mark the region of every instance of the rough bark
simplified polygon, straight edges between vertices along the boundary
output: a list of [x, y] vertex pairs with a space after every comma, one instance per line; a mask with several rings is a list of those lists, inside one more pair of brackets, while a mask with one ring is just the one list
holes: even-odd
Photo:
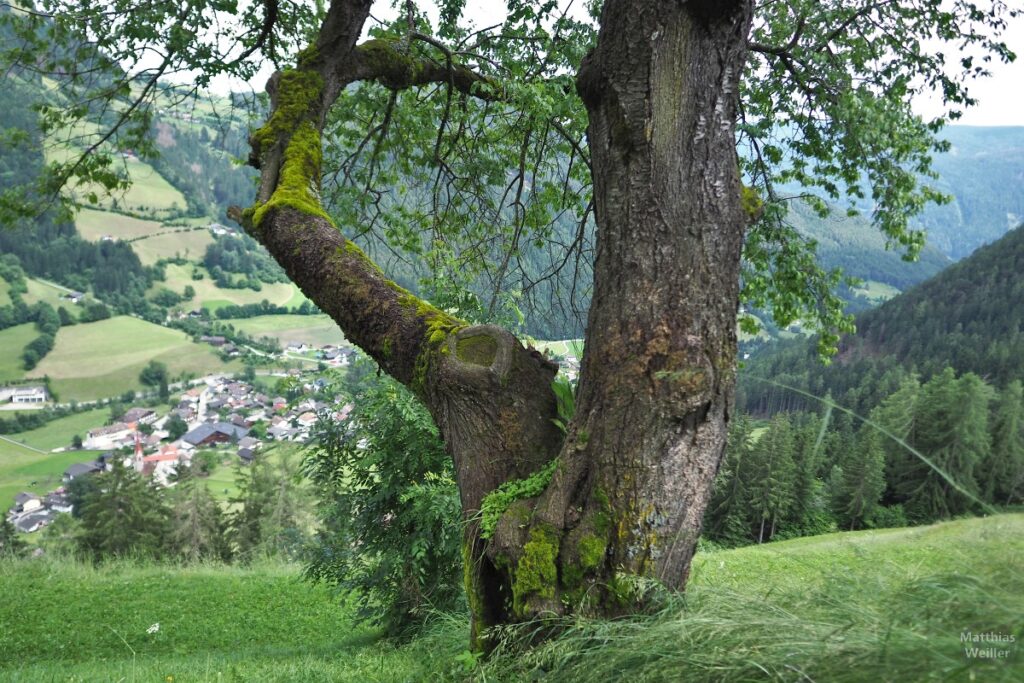
[[[723, 452], [734, 384], [739, 260], [747, 217], [742, 207], [733, 129], [751, 11], [751, 1], [703, 2], [605, 0], [597, 48], [581, 67], [577, 85], [588, 109], [598, 246], [576, 417], [564, 437], [552, 422], [557, 405], [550, 387], [556, 368], [505, 331], [493, 326], [468, 326], [389, 282], [374, 264], [331, 223], [319, 202], [320, 136], [326, 112], [346, 84], [368, 78], [396, 89], [442, 80], [473, 96], [501, 99], [495, 84], [453, 64], [421, 63], [379, 41], [355, 45], [370, 4], [364, 0], [334, 0], [315, 46], [300, 57], [298, 67], [271, 79], [272, 116], [253, 138], [253, 163], [263, 171], [257, 206], [237, 215], [307, 295], [387, 372], [413, 389], [429, 409], [454, 460], [466, 524], [464, 555], [475, 645], [488, 626], [577, 609], [609, 613], [635, 605], [632, 577], [655, 578], [676, 589], [684, 585], [713, 479]], [[531, 494], [498, 510], [494, 528], [481, 534], [480, 507], [503, 483]]]
[[[590, 116], [588, 134], [593, 166], [597, 229], [594, 295], [589, 315], [576, 415], [561, 453], [561, 466], [525, 530], [504, 519], [489, 552], [511, 569], [513, 584], [521, 583], [515, 602], [522, 616], [579, 609], [610, 613], [631, 607], [638, 597], [634, 577], [653, 578], [674, 589], [685, 584], [714, 477], [723, 455], [734, 387], [740, 255], [746, 223], [734, 141], [734, 125], [751, 11], [750, 2], [697, 3], [605, 1], [598, 44], [579, 71], [578, 86]], [[525, 582], [515, 574], [532, 573]]]

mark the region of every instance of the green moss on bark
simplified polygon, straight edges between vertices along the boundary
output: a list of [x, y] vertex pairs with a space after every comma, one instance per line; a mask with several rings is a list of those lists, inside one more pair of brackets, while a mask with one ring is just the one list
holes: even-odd
[[559, 459], [555, 458], [541, 469], [526, 478], [508, 481], [484, 496], [481, 502], [481, 511], [480, 532], [482, 538], [487, 539], [492, 537], [501, 517], [511, 505], [517, 501], [538, 496], [545, 490], [550, 482], [559, 463]]
[[493, 363], [497, 354], [497, 343], [491, 335], [480, 334], [458, 338], [456, 342], [456, 355], [461, 361], [486, 367], [490, 367]]
[[523, 554], [516, 566], [513, 579], [513, 613], [521, 617], [526, 615], [528, 601], [534, 598], [551, 599], [555, 596], [558, 579], [557, 561], [560, 539], [556, 530], [547, 525], [540, 525], [531, 529], [528, 542], [523, 546]]
[[253, 225], [258, 228], [266, 214], [275, 208], [288, 207], [308, 215], [322, 218], [333, 225], [333, 221], [322, 208], [318, 194], [320, 168], [322, 152], [320, 134], [311, 123], [305, 122], [293, 133], [285, 150], [276, 188], [269, 200], [256, 208], [252, 215]]

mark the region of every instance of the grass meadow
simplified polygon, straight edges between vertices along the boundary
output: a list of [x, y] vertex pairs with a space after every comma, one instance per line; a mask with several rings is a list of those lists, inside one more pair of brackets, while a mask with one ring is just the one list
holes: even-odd
[[[539, 627], [536, 623], [506, 634], [494, 656], [484, 662], [467, 652], [468, 625], [464, 615], [437, 615], [417, 638], [394, 644], [355, 620], [343, 597], [299, 580], [300, 567], [286, 565], [173, 567], [116, 563], [95, 567], [50, 558], [0, 562], [0, 680], [11, 681], [435, 681], [666, 682], [691, 681], [1021, 681], [1024, 677], [1021, 649], [1024, 579], [1019, 566], [1024, 553], [1024, 514], [952, 521], [927, 527], [835, 534], [740, 549], [699, 552], [686, 596], [666, 596], [653, 613], [615, 620], [578, 618], [542, 625], [559, 629], [561, 635], [528, 651], [515, 648], [514, 639]], [[966, 657], [960, 638], [964, 631], [1016, 635], [1005, 659], [991, 660]]]
[[0, 382], [5, 382], [22, 378], [25, 374], [21, 353], [25, 346], [39, 335], [33, 322], [20, 325], [0, 330], [0, 369]]
[[[166, 281], [153, 284], [152, 293], [164, 287], [181, 294], [185, 286], [192, 286], [196, 293], [193, 300], [181, 305], [186, 308], [196, 308], [205, 307], [211, 310], [224, 306], [233, 304], [240, 305], [260, 302], [266, 300], [276, 305], [295, 306], [300, 305], [304, 297], [295, 285], [289, 282], [285, 283], [263, 284], [259, 292], [248, 289], [222, 289], [216, 286], [206, 269], [200, 266], [168, 264], [166, 268]], [[192, 280], [193, 268], [204, 275], [203, 280]], [[196, 254], [191, 254], [189, 258], [202, 259], [206, 246]], [[187, 235], [204, 234], [208, 236], [207, 232], [192, 231], [183, 234]], [[133, 244], [134, 249], [151, 240], [144, 240]], [[174, 254], [173, 248], [161, 255], [166, 256]]]
[[185, 333], [126, 316], [119, 316], [107, 320], [61, 328], [57, 335], [55, 347], [30, 374], [35, 377], [49, 376], [62, 401], [88, 400], [119, 395], [129, 389], [141, 390], [137, 375], [151, 359], [166, 364], [172, 376], [186, 371], [199, 375], [214, 372], [234, 372], [240, 367], [239, 362], [223, 363], [211, 347], [194, 344]]
[[[41, 453], [8, 440], [0, 439], [0, 509], [5, 511], [13, 502], [14, 496], [18, 493], [24, 491], [42, 495], [60, 486], [62, 475], [65, 469], [72, 464], [94, 459], [98, 452], [88, 451], [74, 451], [59, 453]], [[21, 435], [13, 435], [7, 438], [17, 440]]]
[[306, 316], [282, 315], [271, 315], [231, 321], [235, 328], [255, 337], [272, 337], [278, 339], [283, 346], [291, 342], [304, 342], [308, 344], [321, 345], [333, 344], [338, 345], [346, 343], [343, 335], [337, 324], [326, 315]]

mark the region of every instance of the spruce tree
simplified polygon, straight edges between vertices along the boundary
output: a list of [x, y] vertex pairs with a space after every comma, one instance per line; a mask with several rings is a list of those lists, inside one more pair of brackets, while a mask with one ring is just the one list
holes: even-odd
[[[989, 454], [988, 415], [993, 390], [976, 375], [969, 373], [958, 380], [953, 370], [948, 367], [923, 385], [915, 412], [914, 427], [910, 435], [911, 444], [962, 488], [972, 493], [976, 491], [975, 468]], [[903, 465], [897, 473], [896, 490], [906, 498], [906, 511], [913, 522], [925, 523], [965, 513], [971, 508], [971, 500], [928, 464], [916, 457], [904, 459]]]
[[5, 517], [0, 517], [0, 558], [7, 557], [19, 557], [25, 554], [27, 546], [24, 540], [19, 537], [18, 532], [11, 522]]
[[79, 548], [96, 559], [121, 556], [157, 557], [163, 554], [168, 545], [169, 523], [169, 512], [164, 501], [163, 490], [152, 485], [133, 470], [126, 468], [116, 460], [112, 472], [96, 475], [99, 489], [86, 500], [82, 516], [82, 533], [79, 539]]
[[825, 491], [825, 486], [819, 475], [825, 456], [825, 446], [822, 431], [828, 424], [823, 420], [831, 420], [831, 412], [826, 418], [819, 418], [813, 414], [804, 414], [794, 418], [793, 447], [793, 477], [792, 504], [782, 527], [787, 536], [812, 535], [827, 532], [834, 524]]
[[713, 540], [729, 545], [740, 545], [751, 542], [750, 512], [747, 492], [752, 444], [753, 425], [747, 414], [742, 414], [730, 424], [725, 460], [714, 483], [713, 497], [709, 506], [706, 528], [708, 536]]
[[991, 449], [989, 455], [981, 464], [979, 470], [979, 487], [984, 500], [995, 504], [1008, 505], [1024, 501], [1024, 392], [1021, 381], [1015, 380], [998, 394], [992, 420]]
[[857, 448], [849, 453], [842, 463], [836, 489], [833, 493], [833, 509], [843, 527], [852, 530], [868, 526], [885, 489], [885, 455], [882, 446], [882, 435], [870, 425], [864, 425], [857, 434]]
[[790, 417], [786, 414], [779, 414], [772, 421], [768, 429], [757, 442], [751, 452], [752, 467], [749, 491], [749, 500], [757, 525], [757, 540], [760, 544], [774, 535], [776, 526], [789, 510], [793, 502], [795, 467], [793, 456], [794, 443]]
[[208, 559], [228, 561], [231, 555], [226, 535], [226, 521], [222, 510], [205, 485], [198, 481], [189, 467], [183, 467], [177, 475], [177, 483], [171, 493], [171, 518], [170, 543], [179, 557], [187, 561], [194, 561]]

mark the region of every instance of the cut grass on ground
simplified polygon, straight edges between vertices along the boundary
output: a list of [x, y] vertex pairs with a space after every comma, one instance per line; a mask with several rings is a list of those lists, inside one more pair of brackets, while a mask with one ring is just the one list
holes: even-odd
[[31, 305], [41, 301], [49, 304], [55, 309], [63, 306], [72, 316], [77, 317], [78, 307], [62, 296], [68, 293], [68, 290], [33, 278], [27, 278], [27, 292], [23, 297], [25, 303]]
[[[351, 607], [339, 606], [330, 591], [298, 581], [298, 566], [172, 568], [114, 563], [97, 568], [51, 559], [0, 562], [0, 623], [18, 625], [0, 630], [0, 678], [10, 681], [89, 680], [262, 681], [544, 681], [552, 683], [719, 681], [1019, 681], [1024, 679], [1021, 649], [1024, 578], [1018, 567], [1024, 548], [1024, 514], [949, 522], [929, 527], [831, 535], [736, 550], [699, 553], [686, 597], [671, 597], [661, 612], [611, 621], [580, 618], [564, 623], [559, 638], [530, 650], [498, 654], [482, 664], [467, 653], [468, 630], [465, 616], [439, 617], [421, 636], [402, 646], [378, 639], [373, 631], [353, 623]], [[1000, 646], [1011, 655], [998, 661], [966, 657], [961, 632], [1013, 634], [1017, 642]]]
[[34, 377], [49, 376], [62, 401], [95, 399], [117, 396], [129, 390], [142, 390], [137, 376], [151, 359], [164, 363], [173, 377], [185, 372], [201, 375], [214, 372], [233, 372], [241, 366], [237, 361], [227, 364], [221, 361], [211, 347], [195, 344], [185, 333], [127, 316], [119, 316], [104, 321], [61, 328], [57, 335], [55, 347], [30, 374]]

